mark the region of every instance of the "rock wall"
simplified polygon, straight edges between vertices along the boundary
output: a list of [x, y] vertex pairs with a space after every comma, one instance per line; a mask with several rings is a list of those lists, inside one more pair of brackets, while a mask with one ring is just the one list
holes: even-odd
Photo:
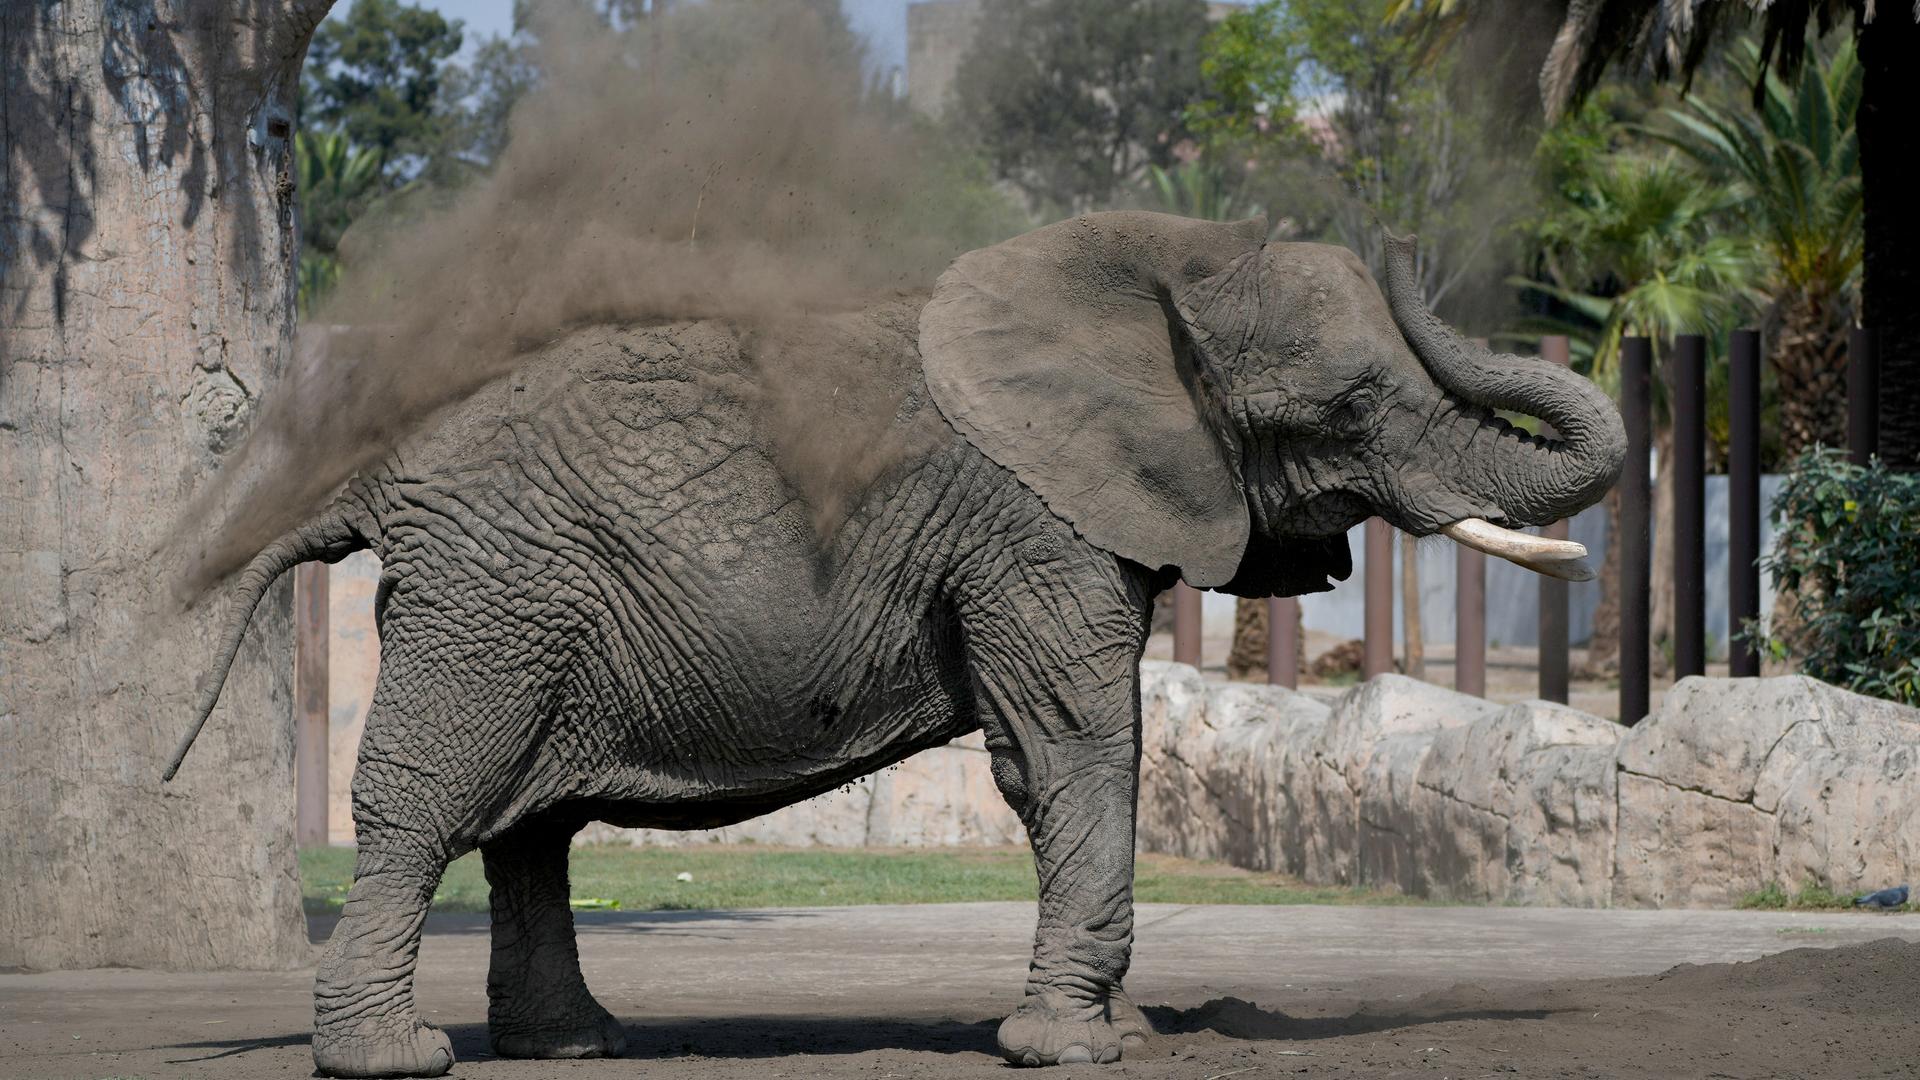
[[[1332, 701], [1272, 687], [1205, 680], [1191, 667], [1151, 661], [1143, 666], [1143, 755], [1138, 834], [1141, 849], [1289, 873], [1313, 883], [1374, 887], [1461, 901], [1580, 906], [1728, 906], [1767, 884], [1816, 881], [1843, 893], [1920, 879], [1920, 711], [1849, 693], [1805, 677], [1682, 680], [1659, 711], [1633, 730], [1564, 706], [1536, 701], [1503, 706], [1395, 675], [1377, 677]], [[921, 755], [843, 790], [737, 826], [695, 834], [593, 827], [581, 840], [661, 844], [744, 842], [798, 846], [924, 846], [1021, 843], [1023, 831], [994, 789], [978, 734]]]
[[675, 831], [618, 828], [594, 823], [576, 837], [576, 843], [619, 842], [641, 845], [678, 846], [711, 843], [752, 843], [783, 846], [880, 847], [969, 846], [1025, 844], [1025, 831], [996, 789], [989, 773], [989, 756], [977, 732], [941, 747], [933, 748], [845, 788], [736, 825], [713, 830]]
[[1150, 662], [1143, 670], [1144, 749], [1139, 836], [1142, 849], [1287, 872], [1311, 882], [1379, 887], [1443, 899], [1580, 906], [1726, 906], [1771, 882], [1817, 881], [1841, 892], [1912, 881], [1920, 868], [1920, 711], [1856, 695], [1805, 677], [1682, 680], [1657, 712], [1632, 731], [1570, 708], [1537, 701], [1503, 707], [1395, 675], [1377, 677], [1330, 704], [1278, 688], [1206, 681], [1186, 666]]

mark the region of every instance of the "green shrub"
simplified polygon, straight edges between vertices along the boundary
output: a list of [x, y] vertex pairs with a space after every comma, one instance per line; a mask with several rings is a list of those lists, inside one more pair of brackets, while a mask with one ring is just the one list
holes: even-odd
[[1809, 878], [1797, 892], [1790, 892], [1778, 882], [1770, 883], [1761, 889], [1746, 895], [1736, 904], [1740, 909], [1761, 910], [1826, 910], [1849, 909], [1853, 906], [1854, 894], [1839, 894]]
[[1868, 468], [1852, 465], [1840, 451], [1816, 448], [1799, 457], [1772, 509], [1777, 532], [1772, 550], [1763, 560], [1779, 593], [1795, 595], [1797, 614], [1763, 643], [1777, 657], [1793, 656], [1803, 672], [1852, 691], [1920, 706], [1920, 475], [1891, 472], [1876, 458]]

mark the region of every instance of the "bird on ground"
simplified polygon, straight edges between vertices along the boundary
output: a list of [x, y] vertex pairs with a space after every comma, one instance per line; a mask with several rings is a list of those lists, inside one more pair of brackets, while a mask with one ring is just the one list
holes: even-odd
[[1908, 885], [1901, 886], [1881, 890], [1858, 897], [1854, 902], [1855, 906], [1879, 909], [1895, 909], [1905, 905], [1910, 895]]

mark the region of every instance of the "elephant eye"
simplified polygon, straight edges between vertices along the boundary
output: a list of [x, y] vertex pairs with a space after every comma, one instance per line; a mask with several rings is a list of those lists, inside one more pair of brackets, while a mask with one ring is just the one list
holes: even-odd
[[1356, 393], [1348, 396], [1336, 404], [1329, 418], [1332, 426], [1341, 433], [1354, 433], [1365, 427], [1373, 409], [1373, 403], [1370, 395], [1366, 393]]

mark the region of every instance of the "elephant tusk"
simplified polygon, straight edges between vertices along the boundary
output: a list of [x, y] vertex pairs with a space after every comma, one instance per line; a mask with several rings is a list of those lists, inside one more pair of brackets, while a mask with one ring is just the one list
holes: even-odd
[[1588, 581], [1595, 577], [1594, 571], [1585, 560], [1588, 553], [1584, 545], [1571, 541], [1555, 540], [1501, 527], [1479, 518], [1466, 518], [1443, 527], [1441, 532], [1466, 547], [1510, 561], [1541, 574], [1572, 581]]

